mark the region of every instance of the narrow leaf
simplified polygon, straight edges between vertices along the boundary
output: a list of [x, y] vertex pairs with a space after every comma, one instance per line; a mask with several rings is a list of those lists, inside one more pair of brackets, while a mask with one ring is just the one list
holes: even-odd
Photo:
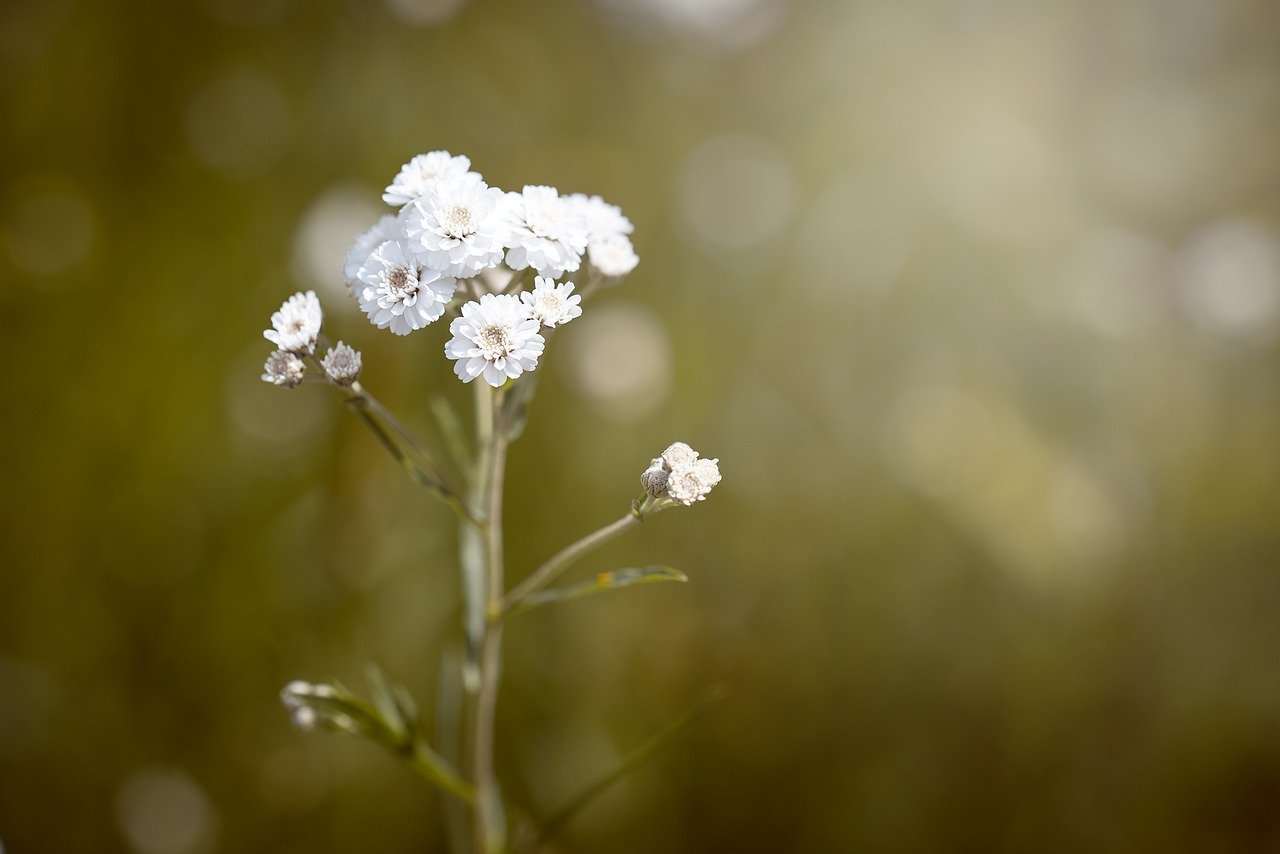
[[518, 613], [543, 604], [577, 599], [603, 591], [638, 585], [665, 582], [688, 582], [688, 576], [679, 570], [665, 566], [634, 567], [599, 574], [593, 579], [569, 586], [530, 593], [513, 606], [511, 613]]
[[386, 727], [399, 743], [407, 740], [412, 728], [412, 718], [406, 718], [397, 697], [397, 690], [389, 681], [377, 664], [370, 662], [365, 667], [366, 678], [370, 686], [374, 705]]
[[728, 696], [727, 687], [716, 684], [705, 689], [685, 713], [624, 755], [615, 768], [571, 798], [546, 821], [537, 840], [538, 844], [548, 841], [557, 834], [588, 805], [614, 784], [652, 758], [695, 723], [713, 706]]

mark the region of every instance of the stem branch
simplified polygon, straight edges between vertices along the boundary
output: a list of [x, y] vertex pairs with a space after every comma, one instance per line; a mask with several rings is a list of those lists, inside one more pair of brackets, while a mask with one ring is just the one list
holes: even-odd
[[622, 534], [641, 521], [639, 513], [633, 510], [623, 517], [595, 531], [561, 550], [543, 564], [508, 594], [501, 604], [501, 608], [504, 613], [512, 608], [528, 595], [541, 589], [551, 582], [569, 566], [585, 554]]

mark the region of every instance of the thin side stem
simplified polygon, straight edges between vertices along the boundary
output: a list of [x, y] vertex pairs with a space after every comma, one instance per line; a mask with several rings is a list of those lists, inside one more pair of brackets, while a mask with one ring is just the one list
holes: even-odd
[[407, 764], [413, 771], [424, 779], [436, 785], [465, 802], [473, 804], [476, 792], [474, 786], [453, 773], [444, 760], [421, 741], [414, 741], [406, 757]]
[[506, 431], [498, 428], [496, 418], [501, 409], [501, 392], [494, 392], [488, 399], [489, 427], [485, 438], [488, 446], [486, 480], [487, 509], [485, 531], [485, 619], [479, 666], [480, 685], [477, 696], [472, 763], [472, 778], [476, 788], [474, 819], [474, 834], [477, 854], [501, 854], [506, 848], [506, 824], [501, 795], [494, 768], [494, 731], [497, 696], [501, 677], [502, 611], [504, 582], [503, 531], [503, 492], [507, 446]]
[[348, 394], [346, 401], [389, 452], [414, 479], [439, 498], [469, 525], [478, 525], [480, 521], [462, 499], [457, 490], [444, 476], [432, 456], [409, 430], [379, 401], [357, 382], [345, 390]]
[[573, 563], [590, 551], [614, 539], [641, 521], [641, 515], [633, 510], [623, 517], [595, 531], [561, 550], [543, 564], [509, 593], [503, 601], [501, 607], [503, 612], [508, 611], [528, 595], [542, 589]]

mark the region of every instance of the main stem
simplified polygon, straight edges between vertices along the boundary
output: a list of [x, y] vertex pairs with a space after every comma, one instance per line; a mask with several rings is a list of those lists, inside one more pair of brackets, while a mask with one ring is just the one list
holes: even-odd
[[484, 488], [486, 509], [485, 534], [485, 617], [479, 660], [479, 682], [473, 732], [472, 779], [476, 788], [473, 828], [476, 854], [500, 854], [506, 849], [506, 824], [501, 795], [494, 769], [494, 733], [496, 702], [501, 675], [502, 616], [504, 581], [502, 512], [507, 443], [506, 431], [497, 421], [501, 409], [499, 391], [486, 394], [487, 405], [482, 411], [482, 416], [487, 416], [487, 429], [482, 428], [481, 438], [487, 445]]

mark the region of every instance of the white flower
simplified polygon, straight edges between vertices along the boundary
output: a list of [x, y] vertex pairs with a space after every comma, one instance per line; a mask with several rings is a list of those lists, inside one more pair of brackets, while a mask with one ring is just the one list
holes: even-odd
[[685, 443], [677, 442], [669, 446], [659, 458], [654, 458], [641, 477], [642, 485], [653, 499], [665, 499], [688, 506], [703, 499], [721, 479], [717, 459], [700, 459], [698, 453]]
[[517, 271], [531, 266], [540, 274], [554, 279], [568, 272], [576, 271], [588, 242], [586, 218], [576, 207], [563, 198], [551, 186], [524, 186], [522, 193], [508, 193], [509, 209], [508, 222], [511, 230], [507, 240], [507, 264]]
[[305, 375], [305, 365], [302, 359], [296, 354], [281, 350], [277, 350], [272, 352], [265, 362], [262, 380], [279, 386], [292, 388], [301, 384]]
[[362, 358], [360, 352], [340, 341], [335, 347], [331, 348], [322, 360], [322, 366], [328, 378], [337, 385], [344, 386], [350, 386], [358, 379], [362, 366]]
[[581, 315], [581, 296], [573, 293], [574, 285], [571, 281], [559, 284], [548, 278], [536, 276], [533, 292], [520, 292], [519, 297], [533, 317], [546, 327], [561, 325]]
[[383, 195], [384, 202], [398, 207], [409, 203], [422, 196], [437, 180], [460, 177], [469, 173], [471, 161], [465, 156], [453, 156], [447, 151], [439, 150], [416, 156], [403, 166], [393, 181], [386, 189]]
[[598, 240], [593, 240], [588, 247], [588, 256], [592, 267], [607, 277], [621, 277], [631, 272], [638, 264], [638, 258], [629, 239], [623, 234], [615, 234]]
[[673, 466], [667, 478], [666, 493], [672, 500], [689, 506], [697, 501], [705, 500], [706, 496], [721, 480], [717, 459], [699, 459], [689, 463], [681, 463]]
[[344, 261], [343, 272], [346, 283], [353, 293], [358, 287], [359, 273], [375, 248], [387, 240], [395, 239], [401, 232], [395, 215], [387, 214], [382, 217], [377, 224], [359, 235]]
[[294, 293], [271, 317], [272, 329], [264, 331], [264, 337], [276, 345], [280, 350], [300, 354], [309, 354], [314, 352], [322, 321], [321, 307], [314, 291]]
[[456, 361], [455, 374], [466, 383], [483, 374], [486, 382], [497, 389], [509, 378], [513, 379], [536, 368], [538, 358], [545, 346], [544, 338], [538, 333], [539, 323], [530, 317], [524, 305], [513, 295], [486, 294], [477, 302], [467, 302], [462, 307], [462, 316], [453, 320], [449, 329], [454, 337], [445, 344], [445, 356]]
[[400, 240], [390, 240], [379, 245], [370, 256], [359, 275], [360, 285], [356, 294], [360, 304], [372, 323], [380, 328], [390, 328], [393, 333], [403, 335], [424, 327], [441, 316], [457, 288], [455, 279], [423, 267]]
[[681, 442], [675, 442], [662, 452], [661, 459], [669, 470], [677, 465], [690, 464], [697, 460], [699, 456], [698, 452], [692, 449], [688, 444]]
[[507, 235], [503, 190], [489, 187], [474, 173], [457, 178], [437, 181], [418, 199], [401, 212], [401, 221], [410, 246], [422, 265], [454, 278], [470, 278], [502, 261]]
[[663, 459], [659, 457], [652, 460], [650, 466], [642, 473], [641, 482], [647, 493], [656, 498], [662, 496], [666, 491], [669, 472]]
[[599, 195], [589, 196], [579, 193], [567, 196], [568, 202], [583, 214], [587, 225], [589, 240], [593, 242], [616, 234], [629, 235], [635, 230], [633, 224], [622, 212], [618, 206], [607, 203]]

